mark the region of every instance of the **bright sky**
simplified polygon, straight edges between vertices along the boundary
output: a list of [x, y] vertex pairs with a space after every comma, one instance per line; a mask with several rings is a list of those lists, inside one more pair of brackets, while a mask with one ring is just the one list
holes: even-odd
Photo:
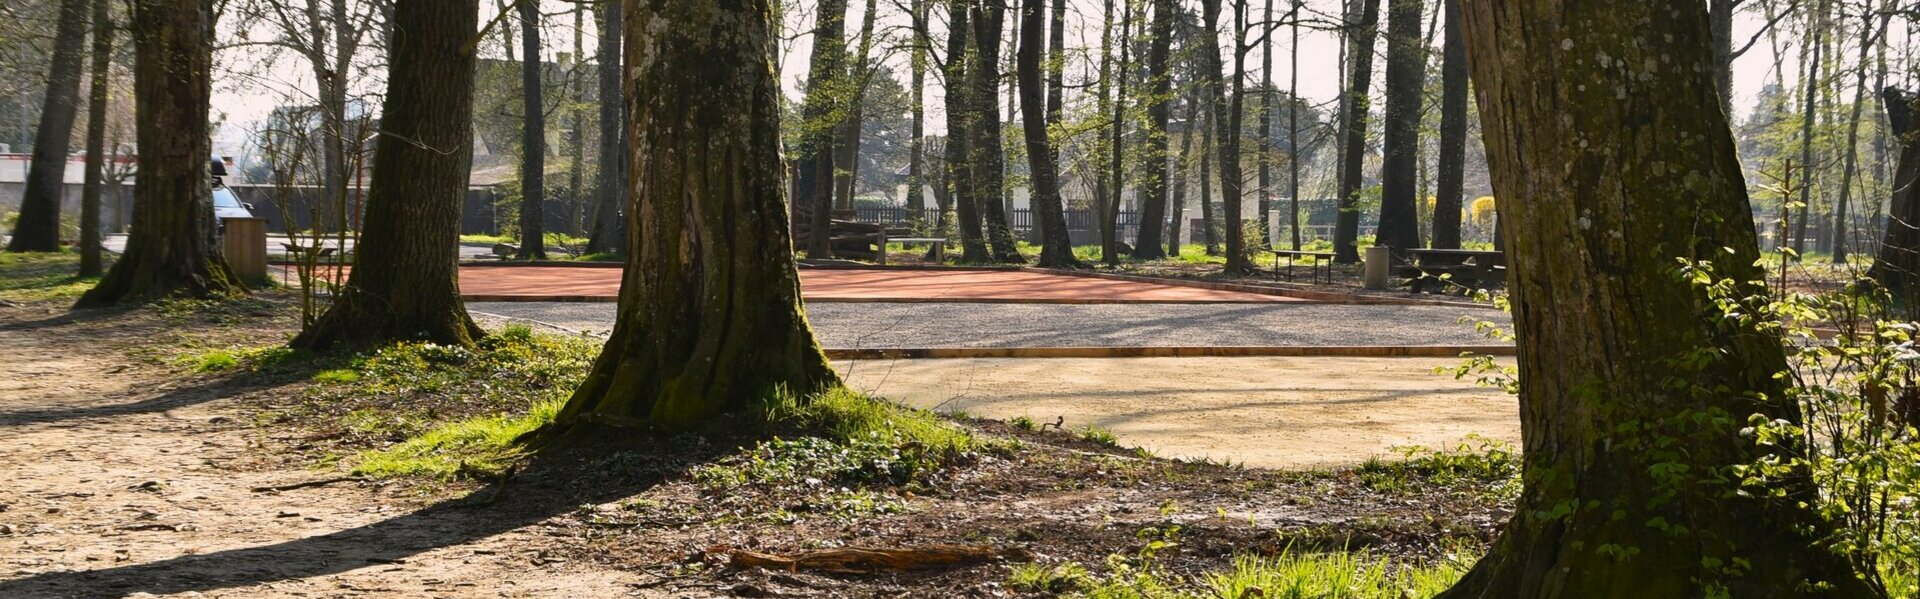
[[[311, 78], [299, 59], [287, 53], [266, 61], [258, 48], [222, 52], [221, 61], [238, 65], [250, 60], [264, 62], [258, 75], [229, 77], [216, 87], [214, 101], [216, 116], [226, 116], [217, 141], [220, 152], [236, 151], [251, 124], [265, 118], [290, 89], [310, 90]], [[1328, 103], [1339, 95], [1339, 51], [1337, 34], [1302, 28], [1300, 43], [1300, 96]], [[815, 3], [811, 0], [785, 0], [790, 8], [785, 19], [788, 37], [782, 48], [781, 76], [788, 95], [797, 97], [806, 73]], [[1774, 80], [1772, 49], [1763, 35], [1750, 51], [1735, 62], [1735, 115], [1744, 116], [1765, 84]], [[899, 44], [907, 37], [906, 0], [878, 0], [876, 52], [905, 79], [908, 54]], [[1105, 16], [1101, 14], [1103, 0], [1069, 0], [1067, 38], [1068, 51], [1087, 47], [1097, 51]], [[571, 16], [559, 13], [573, 9], [573, 3], [545, 0], [548, 15], [545, 40], [548, 59], [571, 51]], [[1284, 89], [1290, 75], [1291, 31], [1284, 29], [1275, 32], [1273, 81]], [[943, 93], [937, 74], [929, 74], [926, 95], [928, 133], [944, 132], [940, 109]], [[1742, 45], [1763, 27], [1764, 17], [1758, 14], [1743, 14], [1736, 24], [1735, 46]], [[1340, 0], [1306, 0], [1305, 13], [1331, 16], [1339, 11]], [[848, 0], [853, 7], [846, 24], [850, 40], [858, 33], [866, 3], [862, 0]], [[1095, 58], [1091, 51], [1068, 64], [1068, 80], [1082, 79]], [[930, 17], [936, 38], [945, 38], [944, 8]], [[1247, 57], [1250, 82], [1258, 82], [1260, 58], [1258, 50]], [[597, 43], [589, 14], [583, 43], [590, 55]], [[1795, 50], [1787, 50], [1788, 82], [1796, 80]], [[1289, 5], [1288, 0], [1275, 1], [1274, 18], [1283, 17]], [[482, 23], [493, 18], [493, 3], [483, 3]], [[1252, 21], [1262, 21], [1262, 2], [1256, 0]], [[499, 43], [489, 41], [482, 52], [500, 53]], [[1017, 21], [1017, 11], [1009, 11], [1008, 21]], [[1384, 68], [1375, 68], [1376, 77], [1382, 76]], [[255, 32], [252, 37], [259, 39], [267, 33]], [[230, 30], [222, 33], [231, 39], [235, 33]], [[1005, 52], [1012, 53], [1012, 44], [1007, 42]]]

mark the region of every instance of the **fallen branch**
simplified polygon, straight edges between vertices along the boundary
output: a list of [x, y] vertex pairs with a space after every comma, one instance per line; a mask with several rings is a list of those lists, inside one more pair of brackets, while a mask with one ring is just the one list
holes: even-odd
[[255, 493], [272, 492], [280, 492], [305, 488], [323, 486], [343, 482], [355, 482], [367, 480], [363, 477], [349, 476], [337, 477], [280, 485], [252, 487], [250, 491]]
[[790, 556], [783, 556], [736, 549], [728, 552], [731, 567], [757, 567], [794, 572], [804, 569], [838, 573], [863, 573], [972, 566], [998, 560], [1027, 561], [1033, 559], [1032, 554], [1023, 548], [1007, 547], [942, 545], [910, 549], [847, 548], [812, 551]]

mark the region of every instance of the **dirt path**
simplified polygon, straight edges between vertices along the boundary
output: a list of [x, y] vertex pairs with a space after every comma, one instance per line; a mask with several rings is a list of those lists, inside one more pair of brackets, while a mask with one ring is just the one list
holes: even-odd
[[517, 517], [457, 506], [422, 507], [423, 501], [382, 486], [350, 482], [277, 492], [250, 489], [327, 478], [338, 473], [307, 471], [264, 456], [272, 445], [233, 399], [240, 392], [273, 392], [182, 378], [128, 351], [175, 334], [164, 320], [132, 313], [64, 324], [40, 307], [0, 309], [0, 473], [0, 598], [125, 596], [304, 597], [602, 597], [635, 595], [633, 574], [546, 560], [540, 514]]

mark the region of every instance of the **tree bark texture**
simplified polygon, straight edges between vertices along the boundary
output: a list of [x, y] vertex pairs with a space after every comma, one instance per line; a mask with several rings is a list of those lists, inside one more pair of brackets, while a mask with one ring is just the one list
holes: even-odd
[[599, 100], [599, 163], [596, 170], [596, 205], [592, 231], [586, 251], [590, 253], [617, 252], [624, 249], [628, 206], [626, 190], [626, 150], [627, 146], [624, 103], [621, 93], [622, 65], [622, 28], [623, 0], [600, 0], [596, 13], [599, 36], [597, 73]]
[[1359, 261], [1357, 246], [1359, 221], [1358, 194], [1364, 183], [1364, 159], [1366, 152], [1366, 133], [1370, 102], [1368, 94], [1373, 72], [1373, 59], [1380, 0], [1358, 0], [1354, 12], [1347, 15], [1349, 30], [1347, 52], [1351, 72], [1347, 78], [1348, 88], [1341, 98], [1339, 134], [1342, 140], [1342, 151], [1339, 157], [1337, 212], [1333, 240], [1336, 264], [1353, 264]]
[[[1681, 262], [1707, 261], [1735, 286], [1734, 298], [1764, 293], [1752, 216], [1735, 147], [1709, 68], [1711, 57], [1706, 7], [1625, 0], [1477, 0], [1463, 3], [1463, 28], [1507, 241], [1519, 368], [1524, 488], [1513, 517], [1489, 553], [1442, 598], [1783, 597], [1874, 597], [1841, 558], [1815, 545], [1825, 525], [1805, 505], [1813, 491], [1804, 476], [1789, 475], [1773, 482], [1783, 496], [1739, 495], [1737, 465], [1754, 463], [1772, 451], [1739, 433], [1751, 417], [1797, 421], [1801, 414], [1775, 375], [1787, 367], [1781, 340], [1754, 322], [1728, 318], [1705, 289], [1675, 271]], [[1805, 590], [1808, 582], [1833, 585], [1824, 594]]]
[[520, 173], [522, 198], [519, 215], [521, 245], [515, 259], [528, 260], [545, 260], [545, 187], [544, 176], [546, 147], [545, 134], [544, 92], [542, 72], [539, 2], [532, 0], [523, 0], [516, 3], [522, 25], [522, 65], [523, 123]]
[[1030, 204], [1035, 220], [1041, 231], [1042, 250], [1038, 261], [1040, 266], [1056, 268], [1081, 266], [1073, 254], [1064, 213], [1064, 208], [1059, 186], [1057, 161], [1049, 137], [1042, 79], [1041, 48], [1044, 44], [1045, 0], [1023, 0], [1021, 18], [1021, 41], [1015, 57], [1024, 137], [1030, 166], [1033, 195]]
[[831, 228], [835, 171], [835, 148], [841, 96], [846, 92], [840, 88], [844, 61], [844, 22], [848, 0], [820, 0], [818, 10], [802, 115], [801, 134], [803, 138], [796, 181], [800, 196], [792, 201], [796, 213], [805, 215], [810, 224], [807, 242], [807, 257], [817, 259], [832, 257]]
[[630, 0], [626, 27], [632, 163], [630, 188], [637, 205], [629, 223], [633, 233], [614, 332], [590, 372], [559, 414], [557, 423], [654, 424], [683, 428], [762, 399], [781, 389], [803, 395], [838, 383], [806, 321], [790, 242], [780, 154], [780, 89], [771, 64], [772, 12], [766, 0], [687, 2], [676, 0]]
[[969, 101], [974, 113], [968, 132], [973, 136], [968, 145], [969, 169], [974, 178], [973, 191], [993, 263], [1023, 264], [1026, 260], [1018, 251], [1011, 227], [1006, 202], [1005, 168], [1001, 120], [996, 91], [1000, 80], [1000, 51], [1006, 7], [1000, 0], [985, 0], [974, 5], [972, 19], [975, 59], [970, 65], [968, 73], [972, 96]]
[[75, 307], [88, 308], [158, 299], [177, 294], [201, 297], [232, 295], [246, 290], [227, 265], [216, 242], [209, 173], [210, 145], [209, 120], [212, 20], [207, 0], [142, 0], [134, 4], [135, 78], [137, 160], [140, 166], [126, 251], [96, 286], [81, 296]]
[[79, 245], [80, 261], [78, 277], [97, 277], [103, 272], [100, 220], [106, 152], [105, 134], [114, 30], [110, 0], [92, 0], [90, 4], [93, 36], [91, 57], [85, 168], [81, 205]]
[[1432, 248], [1457, 249], [1461, 246], [1462, 215], [1464, 206], [1464, 170], [1467, 138], [1469, 83], [1464, 44], [1460, 29], [1460, 0], [1441, 0], [1445, 10], [1441, 75], [1442, 91], [1436, 183], [1436, 195], [1432, 225]]
[[1177, 14], [1177, 3], [1172, 0], [1154, 0], [1147, 65], [1147, 128], [1140, 158], [1144, 168], [1140, 174], [1140, 224], [1133, 255], [1135, 259], [1145, 260], [1158, 259], [1166, 256], [1162, 234], [1166, 229], [1168, 194], [1167, 178], [1169, 143], [1167, 131], [1170, 118], [1172, 93], [1169, 63], [1174, 24]]
[[1890, 128], [1899, 146], [1896, 168], [1891, 184], [1891, 194], [1884, 234], [1869, 276], [1889, 291], [1897, 302], [1909, 307], [1920, 306], [1920, 136], [1915, 135], [1915, 116], [1920, 113], [1920, 95], [1890, 87], [1882, 91], [1882, 103], [1886, 106]]
[[77, 99], [82, 70], [88, 15], [88, 0], [61, 0], [42, 111], [36, 128], [33, 151], [18, 215], [7, 250], [13, 252], [54, 252], [60, 249], [60, 219], [64, 172], [67, 164], [70, 137], [77, 110]]
[[[1244, 274], [1252, 270], [1245, 239], [1242, 214], [1244, 207], [1244, 181], [1242, 170], [1241, 149], [1244, 100], [1246, 11], [1245, 0], [1234, 0], [1234, 18], [1233, 63], [1230, 83], [1219, 79], [1225, 77], [1225, 67], [1207, 74], [1218, 82], [1213, 89], [1219, 152], [1219, 174], [1223, 204], [1225, 265], [1223, 270], [1228, 274]], [[1205, 0], [1206, 20], [1211, 30], [1217, 24], [1222, 0]]]
[[423, 340], [446, 345], [470, 346], [485, 333], [468, 317], [458, 287], [458, 247], [448, 241], [457, 237], [471, 163], [472, 111], [445, 108], [472, 104], [476, 55], [469, 38], [477, 28], [477, 5], [470, 0], [401, 0], [396, 3], [391, 67], [362, 231], [344, 290], [314, 325], [292, 340], [291, 346], [322, 350], [336, 345], [361, 348], [394, 341]]
[[1425, 77], [1425, 51], [1421, 38], [1421, 0], [1389, 0], [1388, 47], [1386, 82], [1386, 103], [1383, 125], [1382, 197], [1375, 245], [1388, 246], [1397, 257], [1404, 257], [1406, 250], [1421, 247], [1418, 223], [1418, 184], [1416, 178], [1419, 165], [1419, 129]]
[[949, 2], [949, 28], [946, 49], [947, 59], [943, 74], [947, 85], [945, 102], [947, 131], [943, 160], [949, 192], [949, 201], [952, 206], [962, 247], [962, 261], [972, 263], [990, 262], [991, 257], [983, 234], [981, 216], [976, 196], [970, 147], [976, 136], [970, 131], [974, 121], [972, 89], [968, 73], [977, 66], [970, 50], [971, 27], [966, 2]]

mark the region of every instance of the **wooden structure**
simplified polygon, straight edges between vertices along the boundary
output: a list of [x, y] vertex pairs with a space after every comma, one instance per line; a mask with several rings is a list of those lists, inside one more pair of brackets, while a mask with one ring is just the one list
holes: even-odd
[[[884, 264], [888, 236], [884, 226], [874, 223], [864, 223], [847, 220], [834, 219], [830, 221], [831, 250], [835, 258], [869, 261]], [[796, 249], [809, 247], [813, 229], [811, 222], [804, 220], [795, 220], [793, 224], [793, 244]]]
[[235, 274], [248, 283], [259, 283], [267, 280], [267, 219], [250, 217], [229, 217], [221, 220], [222, 228], [222, 251], [229, 266]]
[[1297, 250], [1270, 249], [1266, 251], [1274, 254], [1274, 270], [1276, 278], [1281, 274], [1280, 261], [1283, 256], [1287, 259], [1285, 274], [1288, 280], [1295, 280], [1294, 268], [1296, 261], [1300, 258], [1313, 258], [1316, 260], [1310, 265], [1311, 281], [1316, 284], [1320, 283], [1322, 269], [1326, 272], [1326, 282], [1331, 283], [1333, 278], [1332, 261], [1335, 257], [1335, 253]]
[[1484, 289], [1505, 284], [1506, 270], [1504, 253], [1500, 251], [1452, 249], [1415, 248], [1404, 251], [1412, 264], [1396, 268], [1395, 274], [1410, 279], [1412, 283], [1412, 290], [1417, 293], [1429, 285], [1450, 282], [1472, 289]]

